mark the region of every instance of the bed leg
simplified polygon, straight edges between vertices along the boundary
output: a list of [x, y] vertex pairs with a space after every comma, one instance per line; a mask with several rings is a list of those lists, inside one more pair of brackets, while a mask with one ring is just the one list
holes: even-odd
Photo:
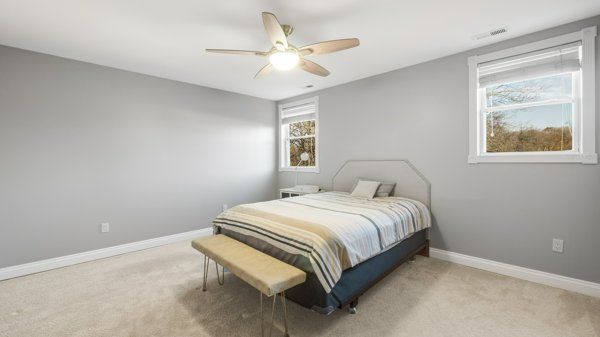
[[429, 239], [427, 239], [425, 245], [422, 250], [417, 253], [419, 255], [426, 256], [424, 257], [429, 257]]
[[352, 300], [349, 305], [348, 312], [351, 314], [356, 314], [357, 312], [356, 306], [358, 305], [358, 298]]

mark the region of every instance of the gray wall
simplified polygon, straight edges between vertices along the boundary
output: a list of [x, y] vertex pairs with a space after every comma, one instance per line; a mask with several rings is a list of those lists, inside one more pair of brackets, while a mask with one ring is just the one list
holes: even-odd
[[[371, 159], [408, 158], [432, 183], [432, 210], [437, 223], [432, 232], [433, 247], [600, 283], [600, 167], [596, 165], [566, 164], [467, 164], [468, 144], [468, 80], [467, 57], [575, 31], [591, 25], [600, 25], [600, 16], [590, 19], [402, 69], [317, 92], [320, 99], [320, 148], [321, 174], [300, 174], [300, 183], [316, 183], [329, 188], [333, 174], [348, 159]], [[551, 238], [564, 238], [566, 251], [562, 254], [551, 252]], [[284, 172], [279, 175], [279, 187], [293, 186], [293, 173]], [[600, 90], [600, 74], [597, 74], [596, 90]], [[596, 128], [600, 134], [600, 117]], [[600, 57], [600, 47], [595, 56]], [[597, 68], [600, 73], [600, 59]], [[597, 98], [600, 107], [600, 94]]]
[[[13, 265], [208, 227], [221, 209], [221, 203], [234, 204], [274, 198], [276, 189], [275, 103], [270, 101], [89, 64], [12, 48], [0, 46], [0, 267]], [[100, 222], [111, 222], [111, 233], [100, 234]]]

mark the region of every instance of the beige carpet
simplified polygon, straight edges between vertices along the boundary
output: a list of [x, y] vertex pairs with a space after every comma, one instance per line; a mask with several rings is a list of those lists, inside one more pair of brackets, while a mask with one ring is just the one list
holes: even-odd
[[[226, 274], [226, 283], [222, 287], [217, 285], [213, 267], [208, 292], [201, 292], [202, 257], [186, 243], [180, 243], [0, 282], [0, 336], [259, 336], [258, 293], [230, 274]], [[522, 336], [565, 337], [600, 336], [600, 299], [594, 298], [433, 259], [419, 257], [415, 263], [403, 265], [361, 298], [357, 315], [350, 315], [341, 310], [325, 317], [289, 302], [291, 336], [478, 336], [492, 337]], [[275, 331], [274, 336], [281, 336], [281, 331]]]

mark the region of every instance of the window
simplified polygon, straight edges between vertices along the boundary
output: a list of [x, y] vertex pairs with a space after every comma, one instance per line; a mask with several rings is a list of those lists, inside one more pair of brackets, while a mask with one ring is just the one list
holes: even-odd
[[470, 106], [469, 163], [489, 162], [566, 162], [597, 163], [595, 147], [595, 68], [594, 41], [596, 34], [596, 26], [581, 31], [493, 53], [469, 58]]
[[[309, 172], [318, 172], [318, 97], [308, 99], [279, 105], [280, 131], [280, 170], [300, 171]], [[308, 160], [302, 161], [300, 156], [304, 153], [308, 154]]]

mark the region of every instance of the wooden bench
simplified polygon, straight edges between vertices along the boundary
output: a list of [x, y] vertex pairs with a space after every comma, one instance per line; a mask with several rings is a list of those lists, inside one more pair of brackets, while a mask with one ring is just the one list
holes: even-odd
[[[269, 297], [273, 296], [273, 302], [271, 324], [269, 331], [271, 337], [277, 294], [281, 295], [282, 305], [284, 313], [284, 323], [286, 336], [288, 336], [287, 317], [285, 295], [285, 291], [290, 288], [306, 281], [306, 273], [299, 269], [270, 256], [225, 235], [220, 234], [200, 238], [192, 241], [192, 247], [204, 254], [204, 272], [202, 289], [206, 292], [207, 277], [210, 261], [214, 260], [216, 264], [218, 284], [224, 284], [224, 269], [226, 268], [239, 278], [258, 290], [260, 294], [261, 326], [261, 333], [264, 337], [263, 300], [263, 294]], [[223, 278], [219, 276], [218, 264], [223, 267]]]

